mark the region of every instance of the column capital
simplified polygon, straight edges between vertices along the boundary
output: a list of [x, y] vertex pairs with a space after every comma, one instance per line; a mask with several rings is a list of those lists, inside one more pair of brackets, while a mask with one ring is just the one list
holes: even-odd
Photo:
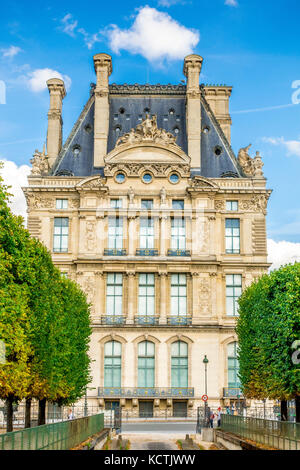
[[65, 85], [63, 80], [58, 78], [51, 78], [46, 82], [50, 95], [53, 94], [57, 94], [61, 96], [61, 100], [66, 96], [66, 92]]

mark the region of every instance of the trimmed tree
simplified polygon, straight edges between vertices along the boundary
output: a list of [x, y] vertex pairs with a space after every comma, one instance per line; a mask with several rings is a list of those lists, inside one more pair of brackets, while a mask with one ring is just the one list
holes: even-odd
[[239, 349], [240, 379], [245, 397], [261, 399], [267, 398], [281, 400], [282, 406], [282, 419], [287, 419], [287, 400], [296, 400], [296, 420], [300, 423], [300, 365], [293, 360], [293, 343], [300, 339], [300, 262], [293, 265], [287, 265], [262, 277], [245, 290], [239, 300], [239, 316], [237, 324], [237, 332], [239, 340]]

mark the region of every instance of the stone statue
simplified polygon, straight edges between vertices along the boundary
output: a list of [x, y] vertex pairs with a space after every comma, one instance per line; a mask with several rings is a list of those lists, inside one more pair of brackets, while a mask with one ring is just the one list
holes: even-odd
[[166, 191], [164, 187], [163, 187], [160, 192], [160, 199], [161, 205], [165, 205], [166, 203]]
[[245, 175], [249, 177], [257, 177], [262, 178], [263, 176], [263, 170], [262, 172], [263, 163], [260, 155], [259, 152], [256, 152], [256, 156], [252, 159], [249, 155], [248, 152], [251, 146], [251, 144], [248, 146], [240, 149], [238, 153], [238, 161]]
[[36, 149], [34, 155], [33, 153], [33, 158], [29, 161], [32, 165], [31, 174], [32, 175], [40, 176], [48, 173], [49, 169], [49, 165], [48, 158], [45, 154], [45, 145], [43, 146], [43, 150], [44, 151], [40, 152]]
[[172, 133], [168, 132], [164, 129], [157, 129], [157, 118], [155, 114], [151, 119], [147, 113], [145, 120], [134, 129], [131, 129], [129, 133], [125, 133], [124, 135], [119, 137], [116, 143], [116, 146], [124, 144], [132, 144], [144, 142], [151, 142], [160, 143], [164, 145], [172, 144], [176, 146], [176, 137]]
[[134, 200], [135, 193], [134, 192], [132, 187], [130, 187], [128, 192], [129, 204], [133, 204]]

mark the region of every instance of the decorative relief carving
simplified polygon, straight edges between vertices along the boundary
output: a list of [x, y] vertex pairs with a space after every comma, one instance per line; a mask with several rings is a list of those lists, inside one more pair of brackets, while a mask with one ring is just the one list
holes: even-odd
[[148, 171], [152, 173], [155, 177], [166, 177], [166, 175], [172, 172], [177, 172], [183, 177], [188, 177], [190, 169], [189, 165], [185, 164], [173, 164], [173, 165], [161, 163], [146, 164], [144, 163], [106, 163], [104, 170], [105, 176], [114, 176], [115, 172], [121, 171], [125, 172], [127, 176], [134, 176], [141, 177], [142, 173]]
[[80, 207], [80, 199], [76, 199], [72, 198], [74, 199], [69, 199], [69, 207], [72, 208], [76, 209]]
[[84, 278], [82, 285], [82, 287], [87, 297], [87, 302], [91, 304], [90, 310], [93, 315], [95, 311], [94, 301], [96, 289], [94, 277], [90, 276]]
[[209, 242], [209, 224], [208, 224], [206, 219], [201, 222], [199, 222], [198, 227], [199, 227], [197, 235], [199, 238], [199, 242], [200, 252], [206, 253], [208, 252]]
[[248, 152], [251, 146], [251, 144], [248, 145], [248, 146], [240, 149], [238, 153], [238, 161], [243, 171], [246, 176], [251, 177], [263, 178], [263, 173], [262, 168], [264, 165], [262, 161], [261, 157], [258, 151], [257, 150], [256, 155], [253, 159], [249, 156]]
[[96, 242], [96, 235], [95, 237], [96, 231], [96, 226], [95, 222], [91, 221], [87, 221], [86, 226], [86, 236], [85, 234], [86, 240], [86, 247], [87, 251], [93, 251], [95, 250]]
[[211, 294], [210, 283], [209, 279], [201, 278], [200, 278], [198, 282], [199, 307], [199, 311], [203, 314], [206, 315], [210, 314], [211, 310]]
[[49, 171], [49, 165], [48, 158], [45, 154], [45, 147], [44, 145], [42, 153], [37, 150], [36, 149], [34, 155], [33, 153], [33, 158], [29, 161], [32, 165], [31, 174], [33, 176], [39, 176], [47, 174]]
[[215, 200], [215, 210], [220, 211], [225, 210], [225, 201], [223, 200]]
[[173, 134], [168, 132], [164, 129], [158, 129], [157, 124], [157, 117], [155, 114], [151, 119], [147, 113], [145, 121], [144, 119], [135, 129], [131, 129], [129, 133], [127, 133], [117, 139], [116, 146], [124, 144], [133, 144], [145, 142], [153, 142], [165, 145], [169, 145], [172, 144], [177, 146], [176, 142], [176, 138]]
[[193, 189], [203, 188], [218, 189], [218, 188], [217, 184], [210, 181], [206, 180], [206, 178], [199, 176], [195, 176], [189, 180], [189, 187]]
[[269, 194], [259, 194], [255, 195], [250, 199], [241, 200], [239, 204], [240, 209], [246, 211], [261, 212], [266, 213], [267, 203], [269, 198]]
[[105, 187], [105, 182], [103, 178], [99, 177], [83, 183], [81, 187], [86, 190], [86, 189], [90, 189], [94, 190], [101, 189]]
[[26, 201], [29, 208], [53, 208], [54, 204], [54, 199], [50, 198], [45, 198], [35, 194], [31, 193], [25, 192]]

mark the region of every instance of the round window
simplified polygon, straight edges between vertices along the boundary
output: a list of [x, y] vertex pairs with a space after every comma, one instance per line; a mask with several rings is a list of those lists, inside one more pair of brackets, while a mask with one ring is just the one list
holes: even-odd
[[218, 146], [216, 146], [214, 150], [214, 152], [216, 156], [220, 156], [222, 153], [222, 147]]
[[174, 184], [177, 183], [178, 183], [179, 179], [179, 178], [178, 174], [174, 173], [172, 173], [169, 178], [170, 182]]
[[116, 176], [116, 181], [119, 183], [123, 183], [125, 181], [125, 177], [124, 173], [118, 173]]
[[150, 183], [152, 180], [152, 175], [150, 173], [146, 173], [144, 174], [142, 180], [143, 178], [144, 183]]

